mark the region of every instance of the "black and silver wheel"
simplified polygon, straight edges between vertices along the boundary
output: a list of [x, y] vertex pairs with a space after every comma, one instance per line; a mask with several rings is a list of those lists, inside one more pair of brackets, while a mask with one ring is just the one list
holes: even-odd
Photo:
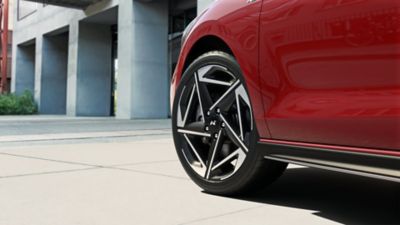
[[287, 165], [279, 162], [265, 160], [255, 149], [258, 137], [254, 122], [251, 104], [239, 65], [231, 55], [221, 52], [211, 52], [201, 56], [191, 64], [185, 73], [176, 92], [173, 110], [173, 132], [176, 149], [181, 163], [192, 180], [205, 190], [212, 193], [226, 195], [237, 194], [249, 190], [262, 187], [279, 177]]

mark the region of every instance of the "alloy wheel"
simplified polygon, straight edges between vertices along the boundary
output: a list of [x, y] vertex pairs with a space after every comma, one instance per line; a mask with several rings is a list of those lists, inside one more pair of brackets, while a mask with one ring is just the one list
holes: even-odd
[[181, 145], [179, 147], [186, 161], [192, 170], [204, 180], [211, 182], [226, 180], [235, 174], [242, 166], [249, 152], [251, 132], [253, 131], [253, 120], [250, 102], [247, 92], [244, 85], [239, 76], [235, 74], [225, 67], [220, 65], [205, 65], [198, 69], [186, 80], [182, 89], [178, 96], [178, 103], [176, 117], [176, 134], [180, 140]]

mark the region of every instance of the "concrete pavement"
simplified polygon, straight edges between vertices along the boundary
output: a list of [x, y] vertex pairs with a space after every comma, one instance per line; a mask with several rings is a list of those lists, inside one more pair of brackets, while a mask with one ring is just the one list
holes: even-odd
[[155, 130], [170, 130], [171, 125], [169, 120], [120, 120], [110, 117], [78, 117], [56, 116], [0, 116], [0, 136], [25, 135], [48, 134], [89, 133], [98, 132], [115, 132], [132, 131]]
[[[18, 134], [27, 138], [1, 144], [0, 149], [0, 225], [88, 225], [133, 224], [137, 225], [166, 224], [236, 224], [240, 225], [259, 224], [398, 224], [400, 212], [400, 189], [398, 184], [383, 181], [295, 166], [291, 166], [281, 179], [263, 192], [246, 198], [229, 198], [210, 195], [205, 193], [190, 181], [178, 162], [168, 128], [170, 121], [128, 121], [122, 122], [110, 119], [91, 119], [45, 118], [39, 119], [35, 117], [24, 121], [2, 120], [3, 129], [9, 121], [15, 133], [8, 136], [15, 138]], [[47, 132], [35, 134], [34, 130], [44, 126], [58, 135], [55, 140], [51, 140]], [[98, 133], [85, 139], [74, 139], [71, 135], [72, 128], [82, 135]], [[29, 140], [29, 135], [48, 136], [40, 140]], [[119, 132], [127, 132], [125, 136], [111, 135]], [[30, 127], [27, 132], [24, 128], [25, 124]], [[6, 139], [4, 132], [2, 138]]]

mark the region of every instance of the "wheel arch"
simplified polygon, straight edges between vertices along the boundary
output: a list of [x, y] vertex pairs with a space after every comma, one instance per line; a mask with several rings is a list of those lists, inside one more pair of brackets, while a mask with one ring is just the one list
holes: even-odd
[[221, 38], [217, 36], [213, 35], [208, 35], [202, 37], [193, 44], [190, 50], [185, 59], [184, 64], [182, 70], [182, 72], [186, 71], [186, 70], [192, 62], [202, 55], [208, 52], [213, 51], [222, 51], [226, 53], [230, 54], [234, 57], [233, 51], [232, 50], [230, 46]]

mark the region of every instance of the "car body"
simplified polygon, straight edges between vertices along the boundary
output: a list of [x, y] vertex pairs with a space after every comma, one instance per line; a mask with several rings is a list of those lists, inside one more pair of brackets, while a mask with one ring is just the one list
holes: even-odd
[[259, 139], [254, 151], [261, 151], [266, 159], [362, 175], [400, 182], [400, 1], [393, 0], [217, 0], [188, 27], [185, 33], [181, 53], [172, 82], [171, 100], [176, 101], [176, 91], [185, 72], [196, 59], [204, 53], [216, 50], [226, 52], [232, 55], [240, 66], [250, 101], [254, 120]]

